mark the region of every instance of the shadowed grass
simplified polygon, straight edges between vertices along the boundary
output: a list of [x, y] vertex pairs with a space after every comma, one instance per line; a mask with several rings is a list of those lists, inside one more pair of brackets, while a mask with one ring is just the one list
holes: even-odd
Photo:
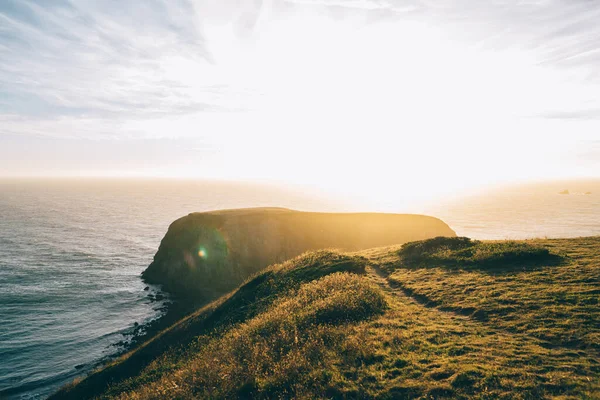
[[431, 239], [407, 243], [402, 246], [398, 254], [401, 262], [404, 266], [415, 267], [441, 266], [450, 268], [473, 269], [498, 273], [508, 271], [529, 269], [541, 265], [547, 266], [556, 265], [563, 261], [563, 257], [552, 253], [546, 248], [521, 241], [482, 242], [465, 237], [437, 237]]

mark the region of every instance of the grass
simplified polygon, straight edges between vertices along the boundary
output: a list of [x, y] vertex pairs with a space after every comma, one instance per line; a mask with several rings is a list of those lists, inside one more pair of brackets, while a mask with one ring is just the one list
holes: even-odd
[[234, 292], [193, 313], [140, 348], [80, 382], [59, 392], [54, 398], [155, 399], [230, 398], [471, 399], [600, 399], [600, 314], [598, 304], [600, 281], [600, 238], [522, 241], [518, 242], [479, 242], [464, 238], [428, 240], [394, 247], [372, 249], [350, 254], [333, 251], [312, 252], [272, 266], [250, 278]]
[[442, 266], [447, 268], [476, 269], [491, 272], [503, 272], [527, 269], [541, 265], [547, 266], [557, 264], [562, 261], [562, 257], [550, 252], [548, 248], [521, 241], [505, 241], [487, 242], [477, 241], [464, 237], [437, 237], [431, 239], [407, 243], [403, 245], [398, 253], [399, 259], [403, 266], [419, 267]]
[[383, 313], [385, 301], [380, 290], [354, 275], [346, 273], [335, 273], [306, 284], [275, 301], [269, 310], [228, 331], [223, 335], [204, 337], [195, 348], [194, 357], [150, 384], [130, 393], [121, 394], [120, 398], [227, 398], [238, 397], [267, 398], [273, 395], [296, 398], [301, 397], [324, 396], [328, 381], [332, 378], [328, 366], [340, 358], [340, 354], [354, 353], [357, 349], [344, 339], [349, 325]]
[[[525, 332], [548, 342], [548, 346], [600, 349], [600, 328], [598, 324], [598, 307], [600, 272], [597, 257], [598, 239], [574, 239], [570, 240], [541, 240], [522, 242], [501, 242], [481, 243], [468, 248], [483, 246], [495, 250], [473, 251], [475, 256], [462, 265], [463, 250], [442, 250], [443, 257], [434, 256], [431, 264], [420, 261], [421, 268], [403, 268], [405, 257], [405, 246], [399, 251], [397, 263], [393, 263], [387, 268], [391, 273], [390, 280], [402, 287], [405, 292], [425, 304], [471, 316], [488, 324], [515, 332]], [[451, 262], [452, 269], [438, 261], [453, 251], [461, 255]], [[503, 258], [511, 260], [505, 264], [496, 260]], [[472, 259], [483, 260], [482, 264], [476, 264]], [[534, 254], [538, 254], [539, 259], [532, 258]], [[492, 261], [485, 258], [489, 253]], [[490, 268], [497, 273], [489, 274]], [[516, 264], [517, 257], [523, 258]], [[429, 259], [427, 254], [422, 258]]]
[[[162, 376], [164, 372], [172, 369], [185, 362], [195, 353], [194, 345], [211, 337], [219, 337], [233, 328], [265, 314], [284, 299], [295, 296], [303, 284], [307, 284], [325, 277], [337, 274], [364, 274], [367, 261], [364, 257], [329, 251], [318, 251], [304, 254], [281, 264], [273, 265], [249, 279], [235, 291], [196, 311], [136, 350], [121, 357], [106, 368], [94, 373], [76, 385], [63, 388], [53, 397], [76, 399], [89, 398], [106, 391], [110, 383], [112, 387], [108, 393], [116, 393], [136, 388]], [[342, 304], [332, 303], [329, 310], [319, 310], [322, 318], [335, 316], [335, 312], [343, 312]], [[350, 303], [347, 296], [344, 301]]]

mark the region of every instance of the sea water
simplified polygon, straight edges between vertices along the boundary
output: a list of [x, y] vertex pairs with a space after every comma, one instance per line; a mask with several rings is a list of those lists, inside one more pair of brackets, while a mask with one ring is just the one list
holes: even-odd
[[600, 180], [588, 180], [586, 181], [567, 181], [514, 185], [493, 189], [484, 190], [464, 196], [456, 195], [451, 200], [439, 201], [434, 205], [419, 210], [440, 218], [450, 225], [459, 235], [480, 239], [568, 238], [600, 235]]
[[[340, 211], [356, 210], [346, 202], [336, 202], [270, 187], [227, 183], [176, 181], [142, 181], [66, 180], [24, 181], [0, 181], [0, 398], [44, 398], [62, 385], [83, 374], [118, 351], [116, 344], [124, 340], [134, 327], [160, 315], [160, 304], [150, 300], [147, 293], [158, 290], [153, 287], [146, 291], [139, 274], [149, 265], [169, 224], [174, 220], [191, 212], [215, 209], [260, 206], [279, 206], [305, 210]], [[419, 211], [441, 217], [459, 234], [482, 239], [600, 235], [600, 182], [580, 183], [523, 186], [456, 199], [415, 210], [391, 209], [396, 212]], [[570, 189], [570, 195], [558, 194], [562, 189]]]
[[139, 274], [148, 266], [171, 222], [191, 212], [215, 209], [273, 205], [305, 209], [332, 209], [326, 202], [317, 202], [303, 195], [271, 188], [236, 184], [177, 181], [51, 181], [0, 181], [0, 398], [44, 398], [59, 387], [91, 369], [99, 362], [119, 351], [113, 344], [123, 341], [137, 323], [141, 324], [159, 315], [160, 304], [151, 301]]

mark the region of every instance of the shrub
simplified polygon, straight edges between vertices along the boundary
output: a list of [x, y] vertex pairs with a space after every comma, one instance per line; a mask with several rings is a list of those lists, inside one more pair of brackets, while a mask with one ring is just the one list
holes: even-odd
[[438, 237], [431, 239], [408, 243], [402, 246], [399, 252], [400, 260], [404, 266], [415, 267], [426, 267], [433, 266], [456, 267], [471, 269], [477, 268], [491, 270], [510, 269], [519, 268], [524, 269], [538, 265], [556, 265], [563, 259], [559, 256], [552, 253], [546, 248], [523, 242], [508, 241], [496, 242], [486, 242], [474, 240], [466, 237]]

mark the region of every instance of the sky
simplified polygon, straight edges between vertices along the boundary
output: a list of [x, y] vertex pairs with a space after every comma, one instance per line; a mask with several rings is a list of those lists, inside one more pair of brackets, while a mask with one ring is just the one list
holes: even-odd
[[444, 0], [103, 0], [1, 0], [0, 5], [0, 176], [144, 176], [239, 180], [295, 184], [353, 194], [366, 192], [393, 199], [408, 190], [428, 197], [484, 185], [535, 180], [600, 177], [600, 2], [585, 0]]

